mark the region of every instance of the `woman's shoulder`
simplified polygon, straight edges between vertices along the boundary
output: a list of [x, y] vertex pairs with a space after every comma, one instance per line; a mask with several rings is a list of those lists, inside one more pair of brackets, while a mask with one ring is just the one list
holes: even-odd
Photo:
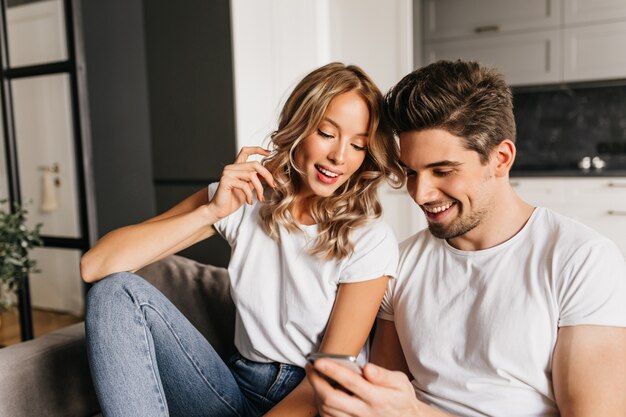
[[361, 242], [370, 242], [374, 241], [385, 242], [398, 246], [398, 242], [395, 234], [391, 226], [387, 222], [382, 219], [375, 219], [355, 229], [353, 233], [353, 241], [356, 247]]

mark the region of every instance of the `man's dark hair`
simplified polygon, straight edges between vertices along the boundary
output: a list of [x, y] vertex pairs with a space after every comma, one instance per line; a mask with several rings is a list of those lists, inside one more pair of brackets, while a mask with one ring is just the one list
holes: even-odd
[[468, 149], [476, 151], [480, 155], [482, 163], [486, 163], [492, 150], [505, 139], [515, 140], [516, 133], [511, 91], [504, 79], [503, 75], [494, 69], [482, 66], [478, 62], [456, 61], [438, 61], [414, 71], [406, 76], [388, 92], [385, 98], [388, 119], [397, 134], [413, 130], [434, 129], [443, 129], [452, 134], [463, 138]]

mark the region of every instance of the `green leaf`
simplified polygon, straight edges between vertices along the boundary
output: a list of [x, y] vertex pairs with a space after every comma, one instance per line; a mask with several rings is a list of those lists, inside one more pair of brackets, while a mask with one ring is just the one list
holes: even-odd
[[11, 294], [19, 289], [28, 273], [36, 271], [36, 262], [30, 258], [30, 249], [42, 245], [40, 233], [42, 226], [41, 222], [30, 229], [27, 224], [27, 210], [18, 204], [13, 204], [13, 210], [4, 209], [8, 205], [6, 200], [0, 200], [0, 311], [7, 308], [10, 300], [15, 299]]

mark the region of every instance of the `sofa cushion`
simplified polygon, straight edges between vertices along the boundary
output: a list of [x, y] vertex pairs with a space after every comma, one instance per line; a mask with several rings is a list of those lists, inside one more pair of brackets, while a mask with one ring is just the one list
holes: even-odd
[[202, 264], [184, 257], [174, 255], [140, 269], [137, 273], [158, 288], [191, 322], [207, 339], [222, 358], [226, 359], [236, 351], [233, 344], [234, 338], [235, 309], [231, 298], [228, 273], [226, 269], [209, 265]]
[[0, 416], [39, 417], [43, 416], [50, 417], [89, 416], [98, 412], [99, 407], [91, 381], [86, 355], [83, 323], [79, 323], [28, 341], [0, 349]]
[[[83, 322], [56, 331], [29, 341], [0, 349], [0, 416], [31, 417], [81, 417], [92, 416], [100, 411], [91, 380], [86, 353]], [[225, 359], [234, 352], [234, 307], [230, 298], [228, 273], [226, 269], [202, 264], [179, 256], [171, 256], [144, 268], [137, 272], [163, 292], [212, 344], [216, 351]]]

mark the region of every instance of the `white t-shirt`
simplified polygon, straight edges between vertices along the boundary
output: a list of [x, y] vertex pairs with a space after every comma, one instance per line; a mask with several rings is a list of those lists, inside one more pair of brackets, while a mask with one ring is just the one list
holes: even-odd
[[626, 262], [614, 244], [586, 226], [543, 208], [536, 208], [524, 228], [509, 240], [495, 247], [478, 251], [460, 251], [424, 230], [402, 243], [398, 279], [391, 281], [378, 317], [394, 321], [411, 373], [418, 398], [441, 409], [462, 416], [501, 416], [514, 417], [559, 416], [551, 382], [552, 357], [559, 327], [578, 325], [626, 326]]
[[[281, 227], [279, 241], [272, 240], [261, 227], [258, 214], [260, 204], [255, 200], [252, 205], [245, 204], [234, 213], [214, 224], [215, 229], [227, 240], [232, 249], [229, 271], [232, 297], [236, 307], [235, 344], [240, 354], [251, 360], [261, 362], [278, 362], [304, 367], [306, 354], [318, 348], [334, 303], [339, 284], [370, 280], [385, 276], [395, 277], [398, 259], [398, 244], [392, 229], [384, 222], [377, 220], [353, 231], [350, 238], [354, 246], [353, 254], [341, 260], [325, 260], [309, 254], [309, 249], [314, 243], [317, 233], [317, 225], [301, 226], [303, 232], [290, 233]], [[209, 200], [214, 196], [218, 183], [209, 185]]]

